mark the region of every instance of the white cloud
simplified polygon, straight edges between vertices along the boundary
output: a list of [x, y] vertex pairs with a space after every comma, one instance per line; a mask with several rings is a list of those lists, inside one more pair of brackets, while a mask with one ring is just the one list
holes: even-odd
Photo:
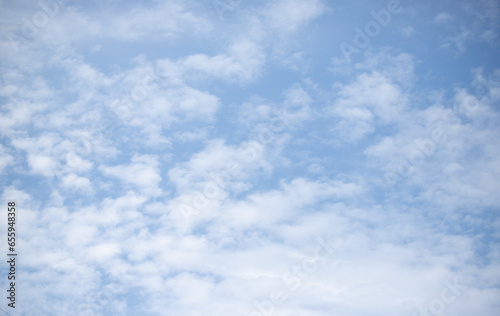
[[4, 169], [5, 169], [14, 162], [13, 156], [7, 153], [5, 148], [1, 143], [0, 145], [0, 174], [3, 173]]
[[115, 256], [120, 253], [120, 249], [121, 247], [119, 243], [115, 242], [103, 242], [91, 247], [87, 251], [87, 255], [90, 260], [94, 260], [104, 265]]
[[292, 32], [324, 13], [328, 8], [319, 0], [310, 1], [300, 0], [294, 0], [290, 1], [282, 0], [283, 1], [272, 2], [268, 7], [263, 9], [263, 14], [268, 25], [282, 32]]
[[444, 43], [439, 46], [439, 48], [444, 50], [448, 50], [452, 52], [457, 56], [465, 53], [466, 49], [466, 44], [470, 39], [474, 38], [473, 34], [469, 29], [464, 29], [455, 35], [444, 39]]
[[[35, 39], [43, 38], [45, 42], [55, 45], [77, 43], [82, 40], [97, 39], [118, 39], [131, 41], [146, 37], [158, 40], [162, 38], [175, 38], [181, 34], [190, 33], [195, 34], [208, 32], [212, 28], [211, 21], [198, 14], [192, 13], [193, 3], [170, 1], [164, 1], [138, 7], [123, 7], [119, 9], [113, 6], [90, 9], [77, 4], [59, 3], [57, 12], [53, 14], [46, 26], [41, 28], [35, 28], [36, 34]], [[23, 24], [21, 11], [10, 9], [14, 14], [12, 26], [21, 28]], [[43, 10], [38, 7], [32, 8], [37, 12]]]
[[58, 162], [50, 157], [42, 155], [28, 155], [28, 163], [33, 172], [39, 174], [43, 175], [47, 177], [53, 177], [58, 167]]
[[[341, 198], [348, 198], [360, 193], [362, 191], [360, 186], [355, 184], [347, 184], [338, 182], [328, 183], [316, 183], [308, 181], [305, 179], [295, 179], [288, 184], [284, 183], [282, 185], [283, 189], [279, 191], [272, 191], [261, 194], [252, 194], [242, 201], [230, 203], [224, 207], [226, 211], [223, 217], [224, 224], [220, 226], [228, 228], [234, 228], [238, 229], [256, 227], [262, 229], [271, 228], [267, 225], [275, 224], [280, 222], [295, 221], [299, 220], [298, 216], [306, 210], [303, 209], [315, 204], [324, 199]], [[310, 212], [316, 211], [311, 208]]]
[[87, 171], [91, 169], [93, 165], [90, 161], [83, 159], [79, 156], [76, 154], [71, 152], [66, 154], [66, 163], [68, 167], [74, 170], [79, 172], [83, 172]]
[[92, 186], [88, 178], [82, 177], [80, 177], [75, 174], [70, 174], [68, 175], [63, 177], [62, 180], [62, 185], [67, 188], [79, 190], [80, 192], [84, 192], [90, 195], [93, 191]]
[[232, 45], [228, 50], [228, 53], [211, 57], [201, 54], [193, 55], [189, 56], [183, 61], [183, 65], [190, 69], [203, 72], [212, 77], [224, 79], [230, 82], [234, 80], [243, 82], [255, 80], [259, 75], [265, 60], [265, 56], [261, 47], [252, 41], [246, 40], [240, 40]]
[[448, 23], [452, 21], [453, 20], [453, 16], [450, 14], [445, 12], [441, 12], [434, 18], [434, 22], [439, 23]]
[[159, 166], [158, 157], [147, 155], [134, 155], [131, 159], [131, 163], [126, 165], [108, 166], [101, 166], [100, 168], [105, 175], [117, 178], [123, 182], [124, 186], [131, 185], [135, 188], [137, 188], [146, 194], [155, 196], [161, 194], [161, 190], [159, 187], [161, 180], [158, 167]]
[[89, 223], [85, 223], [74, 221], [69, 224], [66, 237], [66, 242], [69, 247], [78, 247], [85, 246], [91, 243], [96, 238], [98, 230], [97, 230], [96, 226]]
[[336, 87], [338, 92], [336, 94], [337, 98], [332, 106], [328, 107], [328, 114], [338, 120], [332, 129], [336, 132], [340, 133], [341, 138], [350, 141], [356, 141], [375, 130], [377, 123], [387, 124], [401, 121], [404, 117], [404, 111], [407, 102], [400, 88], [388, 78], [378, 73], [364, 74], [359, 75], [355, 82], [347, 85], [340, 85]]

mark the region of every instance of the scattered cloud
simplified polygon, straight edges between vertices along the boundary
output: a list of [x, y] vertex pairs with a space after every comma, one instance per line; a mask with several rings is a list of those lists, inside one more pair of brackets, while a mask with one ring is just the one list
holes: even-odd
[[[406, 9], [386, 23], [382, 20], [391, 3], [378, 7], [366, 1], [359, 3], [295, 0], [270, 2], [228, 1], [91, 1], [83, 3], [47, 0], [39, 1], [1, 2], [0, 47], [0, 194], [3, 205], [15, 200], [17, 207], [17, 250], [20, 257], [18, 289], [20, 314], [32, 315], [351, 315], [496, 315], [499, 295], [499, 197], [500, 162], [499, 135], [500, 66], [497, 49], [499, 6], [497, 0], [463, 1], [451, 7], [442, 3], [400, 4]], [[385, 28], [350, 60], [339, 58], [340, 44], [360, 25]], [[222, 20], [213, 4], [227, 8]], [[6, 299], [0, 308], [9, 311]]]

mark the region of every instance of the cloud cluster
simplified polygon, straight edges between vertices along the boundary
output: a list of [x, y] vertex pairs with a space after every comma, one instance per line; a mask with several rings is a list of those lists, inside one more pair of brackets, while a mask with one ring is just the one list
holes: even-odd
[[[90, 1], [86, 3], [44, 0], [37, 4], [26, 1], [1, 4], [0, 121], [0, 182], [2, 206], [14, 199], [19, 207], [20, 313], [42, 315], [391, 315], [495, 315], [499, 294], [499, 188], [500, 170], [499, 128], [500, 68], [497, 58], [498, 4], [492, 0], [446, 7], [439, 3], [406, 4], [379, 36], [351, 60], [339, 59], [338, 48], [349, 27], [368, 23], [376, 6], [366, 2], [366, 15], [343, 16], [343, 12], [357, 9], [357, 4], [334, 4], [320, 0], [244, 1], [232, 2], [221, 20], [211, 1]], [[484, 44], [484, 52], [475, 54], [470, 43]]]

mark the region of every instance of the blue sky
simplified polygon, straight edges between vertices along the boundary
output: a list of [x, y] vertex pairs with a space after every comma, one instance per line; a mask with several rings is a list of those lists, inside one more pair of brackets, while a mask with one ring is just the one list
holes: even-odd
[[[499, 55], [500, 3], [494, 0], [462, 1], [345, 1], [299, 0], [258, 1], [230, 0], [178, 1], [70, 0], [14, 1], [4, 0], [0, 2], [0, 183], [2, 206], [15, 199], [18, 205], [18, 306], [14, 312], [3, 298], [0, 307], [13, 315], [222, 315], [261, 316], [472, 315], [495, 316], [500, 308], [499, 194], [500, 182], [500, 62]], [[1, 264], [2, 276], [7, 274], [7, 264]], [[6, 290], [7, 277], [1, 283]]]

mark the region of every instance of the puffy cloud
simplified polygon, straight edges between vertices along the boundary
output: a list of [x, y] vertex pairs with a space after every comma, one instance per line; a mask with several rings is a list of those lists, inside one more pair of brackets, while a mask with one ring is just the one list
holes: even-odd
[[106, 166], [102, 166], [101, 169], [105, 175], [112, 176], [120, 180], [125, 186], [130, 185], [149, 195], [156, 195], [161, 194], [161, 190], [159, 187], [159, 183], [161, 182], [161, 178], [158, 167], [158, 158], [150, 155], [134, 155], [131, 159], [131, 163], [126, 165]]
[[226, 54], [210, 57], [206, 55], [200, 54], [188, 56], [182, 63], [189, 69], [205, 73], [211, 77], [220, 78], [229, 81], [235, 80], [244, 82], [254, 80], [258, 77], [265, 59], [262, 49], [256, 43], [246, 40], [241, 40], [230, 47], [227, 56]]
[[348, 141], [357, 141], [368, 134], [373, 132], [378, 125], [383, 124], [395, 123], [405, 119], [404, 115], [404, 111], [407, 101], [399, 86], [393, 83], [390, 79], [383, 75], [378, 73], [367, 74], [367, 73], [360, 74], [354, 83], [337, 87], [336, 99], [333, 105], [328, 108], [328, 114], [337, 120], [334, 124], [333, 130], [339, 133], [342, 138]]
[[318, 0], [312, 1], [297, 0], [289, 1], [283, 1], [272, 2], [268, 7], [263, 10], [263, 14], [268, 25], [282, 32], [292, 32], [324, 13], [327, 9], [323, 2]]

